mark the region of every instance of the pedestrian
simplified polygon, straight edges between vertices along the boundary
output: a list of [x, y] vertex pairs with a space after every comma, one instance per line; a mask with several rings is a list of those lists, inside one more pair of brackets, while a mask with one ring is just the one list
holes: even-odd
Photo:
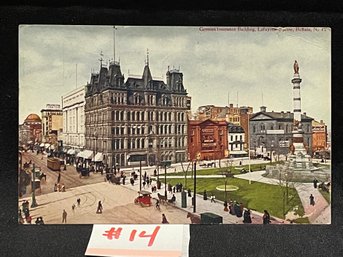
[[318, 180], [316, 179], [313, 180], [314, 188], [317, 188]]
[[211, 198], [211, 204], [212, 202], [215, 203], [215, 194], [214, 196], [211, 192], [210, 200]]
[[223, 204], [224, 206], [224, 211], [228, 211], [228, 202], [225, 200]]
[[193, 196], [191, 194], [191, 189], [188, 189], [188, 197], [189, 197]]
[[145, 188], [146, 182], [144, 181], [142, 182], [143, 188]]
[[81, 199], [79, 198], [78, 197], [77, 202], [78, 206], [80, 206]]
[[62, 223], [66, 223], [67, 221], [67, 213], [64, 208], [62, 215]]
[[102, 205], [101, 200], [100, 202], [99, 200], [97, 209], [96, 213], [102, 213], [103, 206]]
[[44, 225], [44, 222], [42, 217], [39, 217], [39, 223], [40, 225]]
[[158, 199], [156, 201], [156, 206], [155, 204], [156, 209], [160, 210], [160, 203]]
[[165, 214], [162, 214], [162, 224], [169, 224], [169, 222], [168, 222], [166, 217]]
[[26, 216], [26, 222], [29, 224], [31, 224], [32, 218], [30, 214], [27, 218]]
[[315, 205], [314, 196], [311, 194], [309, 198], [310, 200], [310, 205], [314, 206]]
[[203, 200], [207, 200], [207, 192], [208, 191], [204, 190], [203, 195]]
[[74, 211], [76, 206], [75, 205], [74, 203], [72, 206], [72, 210]]
[[270, 224], [271, 223], [270, 218], [270, 216], [267, 210], [264, 210], [263, 219], [263, 224]]
[[35, 223], [37, 225], [41, 224], [40, 223], [40, 221], [39, 217], [37, 217]]
[[154, 172], [154, 176], [157, 176], [157, 172], [155, 168]]
[[60, 170], [58, 176], [57, 180], [57, 184], [59, 184], [61, 179], [61, 175]]
[[126, 177], [124, 174], [122, 177], [122, 181], [123, 185], [125, 185], [125, 181]]
[[245, 211], [244, 209], [243, 219], [243, 223], [252, 223], [251, 216], [251, 214], [250, 209], [246, 209]]
[[242, 165], [242, 161], [240, 161], [239, 163], [240, 167]]

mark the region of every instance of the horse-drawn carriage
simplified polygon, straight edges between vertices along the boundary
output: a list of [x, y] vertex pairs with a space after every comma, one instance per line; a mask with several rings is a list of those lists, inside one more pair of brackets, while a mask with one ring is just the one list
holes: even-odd
[[143, 190], [138, 192], [139, 196], [136, 198], [135, 198], [134, 202], [135, 204], [139, 204], [143, 207], [148, 207], [152, 205], [151, 198], [151, 193], [147, 191], [146, 191]]

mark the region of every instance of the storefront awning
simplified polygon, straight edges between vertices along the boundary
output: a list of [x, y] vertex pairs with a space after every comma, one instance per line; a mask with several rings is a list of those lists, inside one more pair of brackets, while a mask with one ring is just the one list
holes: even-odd
[[244, 155], [244, 154], [248, 155], [248, 152], [244, 151], [230, 151], [230, 155]]
[[44, 147], [45, 145], [46, 144], [42, 143], [41, 142], [40, 147]]
[[67, 152], [67, 154], [74, 155], [76, 153], [75, 149], [69, 149]]
[[96, 162], [102, 162], [103, 160], [103, 154], [100, 152], [98, 152], [92, 160]]
[[81, 152], [77, 153], [76, 157], [78, 157], [83, 158], [82, 153], [83, 155], [83, 151], [79, 151]]
[[93, 151], [89, 150], [84, 150], [82, 156], [84, 159], [92, 159], [93, 153]]

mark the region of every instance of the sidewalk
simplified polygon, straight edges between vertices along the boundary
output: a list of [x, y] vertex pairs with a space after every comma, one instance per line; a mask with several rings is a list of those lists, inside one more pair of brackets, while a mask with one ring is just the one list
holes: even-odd
[[[243, 224], [243, 217], [240, 218], [230, 214], [229, 212], [224, 211], [223, 201], [218, 201], [217, 199], [215, 203], [211, 203], [210, 199], [204, 201], [202, 195], [196, 194], [196, 214], [200, 215], [202, 213], [206, 212], [210, 212], [218, 215], [223, 217], [223, 224]], [[175, 192], [176, 202], [174, 206], [184, 211], [193, 213], [193, 207], [191, 203], [191, 197], [187, 197], [187, 207], [182, 209], [181, 204], [181, 192]], [[262, 218], [263, 214], [256, 211], [251, 211], [252, 224], [262, 224], [263, 222]], [[129, 183], [123, 186], [128, 188], [137, 192], [139, 191], [139, 178], [133, 186]], [[158, 199], [157, 193], [164, 195], [165, 191], [163, 182], [161, 185], [161, 189], [151, 195], [154, 198]], [[289, 223], [278, 218], [272, 217], [272, 224], [276, 224]], [[142, 186], [142, 190], [151, 191], [151, 186]], [[167, 198], [169, 199], [172, 197], [173, 193], [167, 193]], [[193, 197], [193, 191], [192, 194]]]

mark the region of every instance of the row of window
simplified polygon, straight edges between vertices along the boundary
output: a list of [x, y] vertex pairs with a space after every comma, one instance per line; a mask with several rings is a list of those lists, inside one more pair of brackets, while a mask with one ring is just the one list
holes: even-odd
[[[265, 124], [261, 123], [260, 125], [253, 125], [252, 127], [253, 133], [257, 133], [259, 127], [261, 132], [261, 133], [266, 130], [266, 128]], [[278, 130], [282, 130], [284, 129], [285, 133], [290, 133], [293, 128], [291, 125], [286, 124], [284, 128], [283, 123], [278, 125]], [[306, 124], [308, 125], [303, 125], [302, 129], [303, 129], [304, 132], [311, 132], [310, 129], [310, 125]], [[272, 123], [269, 127], [270, 130], [272, 130], [276, 129]]]
[[[126, 93], [112, 93], [109, 98], [111, 104], [126, 104], [126, 100], [127, 98]], [[98, 96], [94, 96], [90, 98], [89, 104], [92, 108], [92, 106], [96, 106], [99, 104], [103, 104], [104, 102], [103, 95], [101, 94]], [[140, 105], [145, 103], [144, 95], [143, 97], [140, 93], [135, 93], [132, 97], [134, 98], [131, 100], [132, 104]], [[185, 97], [174, 97], [174, 106], [179, 107], [186, 107], [187, 103]], [[170, 97], [166, 95], [162, 95], [161, 100], [161, 105], [164, 106], [169, 106], [171, 105], [171, 101]], [[147, 98], [147, 102], [150, 106], [155, 104], [155, 96], [153, 95], [148, 95]]]
[[[174, 139], [175, 141], [175, 146], [176, 148], [185, 147], [185, 138], [181, 137], [173, 139], [174, 138], [163, 138], [158, 140], [160, 141], [156, 144], [159, 145], [160, 150], [161, 149], [166, 148], [172, 148], [172, 143]], [[133, 138], [131, 139], [127, 139], [127, 149], [145, 149], [146, 147], [146, 139], [144, 138]], [[112, 150], [116, 150], [125, 149], [124, 138], [119, 138], [117, 139], [113, 139], [112, 142]], [[153, 148], [153, 139], [149, 139], [148, 144], [149, 148]]]

